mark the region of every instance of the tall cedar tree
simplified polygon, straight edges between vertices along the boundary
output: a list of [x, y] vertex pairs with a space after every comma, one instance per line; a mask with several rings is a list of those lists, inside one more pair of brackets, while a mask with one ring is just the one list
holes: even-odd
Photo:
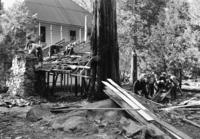
[[93, 56], [96, 57], [96, 61], [93, 62], [91, 66], [91, 83], [89, 91], [91, 96], [89, 97], [96, 99], [101, 99], [105, 97], [105, 95], [103, 92], [103, 85], [101, 81], [104, 81], [110, 78], [117, 83], [120, 84], [119, 73], [119, 52], [117, 40], [117, 33], [116, 12], [116, 0], [94, 0], [93, 7], [93, 24], [91, 40], [91, 45], [93, 53]]

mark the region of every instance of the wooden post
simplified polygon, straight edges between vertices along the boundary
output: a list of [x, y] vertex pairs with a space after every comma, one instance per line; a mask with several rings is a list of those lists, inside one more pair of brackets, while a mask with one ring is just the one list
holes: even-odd
[[49, 86], [49, 80], [50, 72], [48, 70], [47, 75], [47, 96], [51, 95], [50, 94], [50, 92], [49, 89], [50, 91]]
[[52, 44], [52, 23], [50, 26], [50, 37], [51, 45], [49, 45], [49, 58], [50, 56], [51, 50], [50, 49], [52, 48], [50, 48]]
[[[39, 21], [38, 30], [38, 34], [39, 32], [38, 36], [41, 37], [40, 34], [41, 36], [41, 23]], [[39, 38], [39, 46], [41, 42]]]
[[70, 80], [71, 86], [70, 84], [71, 88], [71, 94], [73, 92], [72, 83], [72, 76], [70, 74]]
[[53, 43], [52, 36], [52, 31], [53, 27], [52, 29], [52, 23], [50, 26], [50, 35], [51, 45]]
[[77, 86], [77, 76], [74, 76], [75, 80], [75, 95], [76, 97], [78, 93]]
[[60, 85], [62, 92], [63, 90], [63, 72], [61, 72], [60, 75]]
[[63, 73], [64, 77], [64, 93], [66, 90], [66, 73], [65, 72]]
[[84, 39], [86, 43], [87, 39], [87, 14], [85, 17], [85, 25], [84, 32], [85, 30], [84, 35]]
[[180, 90], [182, 86], [182, 69], [180, 69], [180, 73], [179, 84]]
[[61, 24], [60, 26], [60, 35], [61, 39], [60, 37], [61, 41], [63, 38], [62, 29], [63, 31], [62, 26]]
[[133, 72], [132, 76], [133, 80], [133, 84], [136, 80], [137, 82], [137, 55], [135, 51], [133, 51]]
[[81, 27], [79, 30], [79, 40], [81, 43], [82, 39], [82, 36]]
[[67, 92], [69, 92], [69, 74], [67, 72]]

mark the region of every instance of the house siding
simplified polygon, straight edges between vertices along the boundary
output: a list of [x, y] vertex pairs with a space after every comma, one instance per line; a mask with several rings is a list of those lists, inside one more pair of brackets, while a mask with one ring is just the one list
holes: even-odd
[[[62, 26], [58, 25], [52, 25], [52, 42], [53, 44], [61, 40], [61, 37], [60, 28]], [[50, 36], [49, 37], [50, 39]]]
[[69, 41], [69, 27], [65, 26], [63, 26], [62, 31], [63, 39], [65, 39], [65, 41]]

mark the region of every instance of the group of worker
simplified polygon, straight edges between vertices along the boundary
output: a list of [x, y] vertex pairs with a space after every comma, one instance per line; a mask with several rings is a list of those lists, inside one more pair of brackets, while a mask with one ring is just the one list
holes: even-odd
[[[43, 60], [42, 47], [44, 46], [37, 44], [34, 40], [33, 42], [32, 35], [27, 35], [26, 40], [27, 38], [27, 42], [24, 50], [29, 52], [27, 53], [29, 54], [33, 54], [34, 56], [39, 58], [40, 62], [44, 61]], [[63, 46], [59, 45], [53, 44], [55, 45], [51, 45], [50, 48], [49, 55], [50, 57], [54, 54], [58, 53], [62, 47]], [[73, 54], [73, 48], [76, 44], [78, 42], [73, 41], [73, 43], [70, 43], [66, 48], [66, 53], [69, 54]]]
[[169, 93], [171, 96], [171, 100], [173, 100], [177, 98], [177, 90], [180, 89], [179, 86], [179, 81], [176, 76], [171, 75], [166, 73], [167, 72], [163, 72], [160, 76], [161, 77], [156, 76], [158, 75], [154, 73], [148, 74], [141, 74], [138, 80], [134, 82], [134, 87], [133, 85], [134, 90], [134, 94], [135, 93], [138, 95], [144, 96], [149, 99], [155, 98], [153, 97], [158, 93], [165, 93], [169, 91], [170, 91]]

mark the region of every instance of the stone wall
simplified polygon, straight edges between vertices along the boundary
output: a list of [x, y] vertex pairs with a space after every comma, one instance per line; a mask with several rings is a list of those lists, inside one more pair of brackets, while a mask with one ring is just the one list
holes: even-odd
[[23, 53], [19, 53], [13, 58], [12, 63], [12, 65], [10, 77], [8, 81], [7, 80], [7, 85], [9, 88], [7, 93], [8, 93], [11, 95], [26, 96], [35, 95], [36, 93], [36, 85], [37, 81], [35, 71], [35, 65], [38, 65], [39, 63], [39, 62], [38, 58], [37, 58], [32, 55], [28, 55]]

